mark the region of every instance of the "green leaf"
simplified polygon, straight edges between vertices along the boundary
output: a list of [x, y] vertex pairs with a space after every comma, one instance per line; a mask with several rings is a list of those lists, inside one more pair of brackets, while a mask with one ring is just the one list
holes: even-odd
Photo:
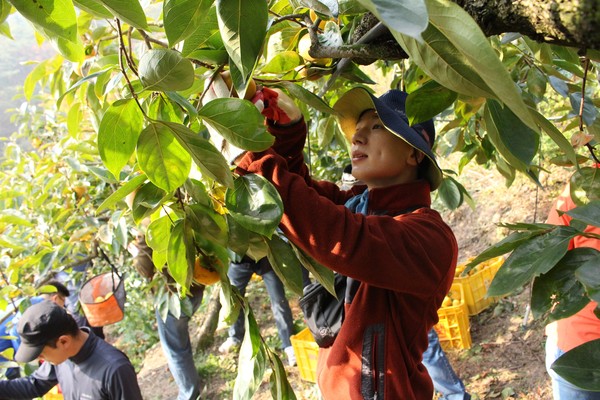
[[253, 70], [261, 53], [264, 40], [267, 32], [268, 14], [267, 0], [217, 0], [216, 3], [219, 28], [224, 45], [229, 55], [231, 60], [236, 66], [245, 78], [249, 77]]
[[547, 80], [546, 75], [541, 72], [538, 68], [530, 68], [527, 74], [527, 78], [526, 82], [529, 92], [538, 98], [542, 98], [545, 94], [547, 85]]
[[569, 93], [569, 99], [574, 112], [578, 114], [581, 113], [581, 117], [583, 121], [588, 127], [593, 125], [596, 120], [598, 116], [598, 110], [595, 105], [591, 98], [584, 96], [583, 107], [580, 111], [582, 99], [581, 92]]
[[370, 11], [391, 30], [407, 35], [416, 39], [422, 41], [421, 33], [425, 30], [428, 24], [428, 15], [424, 0], [405, 0], [401, 1], [379, 0], [359, 0], [360, 4]]
[[0, 23], [0, 35], [2, 35], [12, 40], [13, 39], [14, 39], [12, 35], [10, 30], [10, 26], [7, 21], [4, 21]]
[[192, 131], [184, 125], [167, 122], [161, 122], [168, 127], [181, 145], [190, 155], [203, 174], [217, 181], [227, 187], [233, 187], [233, 177], [228, 163], [224, 156], [207, 140]]
[[169, 247], [172, 223], [169, 217], [165, 215], [154, 220], [149, 224], [146, 233], [146, 239], [147, 243], [152, 249], [152, 259], [154, 264], [158, 270], [162, 270], [164, 265], [167, 263], [167, 254]]
[[102, 118], [98, 132], [98, 150], [101, 158], [104, 164], [107, 168], [115, 177], [119, 177], [120, 172], [130, 159], [136, 147], [140, 133], [143, 129], [144, 117], [137, 103], [134, 99], [125, 99], [123, 100], [118, 100], [109, 106]]
[[479, 75], [475, 68], [471, 65], [467, 59], [440, 31], [436, 26], [430, 24], [423, 33], [424, 42], [420, 42], [406, 35], [391, 31], [396, 40], [406, 52], [411, 60], [415, 63], [429, 76], [452, 91], [472, 97], [494, 98], [495, 94]]
[[299, 100], [303, 103], [317, 110], [327, 114], [336, 114], [334, 110], [320, 97], [314, 94], [301, 86], [294, 83], [286, 81], [282, 81], [277, 85], [282, 87], [288, 91], [291, 96]]
[[265, 239], [269, 249], [267, 257], [274, 271], [283, 283], [287, 287], [297, 294], [301, 296], [303, 291], [302, 265], [296, 256], [291, 246], [277, 235], [273, 235], [271, 239]]
[[98, 18], [103, 19], [113, 19], [113, 14], [95, 0], [73, 0], [74, 5], [80, 9], [87, 12], [92, 15]]
[[11, 4], [9, 4], [7, 0], [0, 0], [0, 23], [4, 23], [11, 11]]
[[438, 194], [443, 202], [449, 209], [453, 210], [458, 208], [462, 203], [463, 198], [461, 189], [458, 182], [454, 179], [452, 177], [446, 176], [442, 181], [441, 185], [438, 189]]
[[163, 20], [166, 34], [169, 41], [169, 46], [172, 47], [177, 43], [187, 38], [201, 25], [208, 10], [212, 6], [212, 1], [206, 0], [168, 0], [163, 3]]
[[184, 183], [184, 189], [187, 193], [192, 199], [195, 203], [200, 204], [204, 206], [212, 206], [212, 200], [207, 192], [205, 185], [200, 181], [196, 179], [190, 178]]
[[245, 316], [245, 336], [240, 348], [238, 366], [238, 374], [234, 385], [233, 394], [233, 398], [237, 400], [251, 400], [257, 390], [262, 382], [266, 369], [266, 364], [267, 356], [265, 348], [261, 341], [260, 330], [247, 301], [244, 308]]
[[273, 234], [279, 223], [283, 214], [283, 204], [277, 191], [272, 184], [263, 177], [255, 174], [248, 174], [234, 179], [234, 189], [228, 189], [225, 198], [226, 205], [231, 215], [240, 225], [249, 230], [260, 234], [269, 237]]
[[216, 7], [212, 6], [208, 11], [203, 20], [202, 24], [198, 26], [196, 31], [183, 42], [182, 54], [187, 57], [192, 52], [198, 49], [224, 50], [224, 46], [220, 35], [217, 16], [216, 13]]
[[68, 60], [73, 62], [78, 63], [83, 61], [85, 57], [85, 52], [82, 41], [81, 41], [78, 36], [77, 40], [73, 41], [68, 40], [61, 37], [56, 37], [50, 36], [47, 32], [43, 31], [50, 43], [54, 46], [56, 50]]
[[451, 106], [457, 99], [458, 94], [442, 86], [438, 83], [434, 81], [429, 81], [417, 90], [409, 94], [406, 100], [406, 112], [410, 125], [423, 122], [433, 118]]
[[224, 216], [216, 212], [211, 208], [198, 204], [194, 204], [185, 208], [186, 217], [191, 224], [195, 232], [202, 237], [215, 242], [222, 246], [227, 246], [228, 242], [228, 228], [226, 220]]
[[537, 151], [539, 144], [539, 134], [526, 126], [508, 107], [504, 107], [495, 100], [487, 100], [484, 112], [484, 117], [487, 131], [490, 139], [496, 148], [509, 163], [518, 170], [527, 171]]
[[266, 63], [266, 64], [261, 70], [262, 73], [283, 74], [292, 70], [298, 66], [303, 64], [302, 58], [297, 52], [293, 51], [284, 51], [278, 53]]
[[334, 283], [335, 279], [334, 272], [330, 269], [317, 262], [316, 260], [290, 242], [290, 244], [297, 258], [302, 264], [312, 275], [317, 281], [321, 283], [328, 292], [337, 297]]
[[67, 130], [69, 134], [72, 138], [77, 139], [83, 117], [83, 112], [81, 109], [81, 103], [77, 102], [71, 106], [68, 112], [67, 119]]
[[219, 50], [201, 49], [192, 51], [188, 54], [185, 53], [187, 58], [200, 61], [207, 64], [220, 65], [226, 64], [229, 60], [229, 56], [225, 50]]
[[572, 175], [570, 179], [570, 196], [578, 206], [583, 206], [594, 200], [600, 200], [600, 168], [586, 167], [587, 168], [582, 168]]
[[596, 302], [600, 302], [600, 251], [595, 251], [595, 257], [587, 261], [580, 266], [575, 273], [575, 277], [582, 283], [589, 297]]
[[594, 249], [581, 247], [571, 250], [547, 273], [535, 278], [533, 286], [530, 304], [534, 317], [538, 318], [548, 313], [548, 322], [558, 320], [572, 315], [580, 310], [589, 303], [589, 299], [585, 294], [585, 290], [582, 284], [578, 282], [574, 275], [575, 272], [582, 264], [591, 259], [598, 256], [598, 251]]
[[517, 248], [513, 252], [499, 269], [488, 289], [487, 296], [500, 296], [508, 294], [526, 284], [535, 276], [545, 273], [555, 266], [558, 262], [567, 252], [570, 240], [577, 234], [576, 230], [567, 226], [556, 226], [553, 230], [547, 233], [534, 237]]
[[264, 118], [252, 103], [246, 100], [235, 98], [218, 98], [208, 102], [200, 109], [198, 114], [206, 124], [233, 145], [239, 148], [255, 152], [265, 150], [271, 146], [274, 141], [274, 137], [267, 132], [264, 123]]
[[573, 147], [563, 134], [555, 125], [534, 109], [530, 108], [529, 110], [536, 122], [541, 128], [555, 143], [562, 151], [565, 155], [574, 165], [578, 165], [577, 155]]
[[499, 98], [532, 129], [536, 130], [537, 128], [531, 116], [527, 110], [514, 83], [487, 40], [477, 25], [468, 14], [457, 5], [451, 2], [442, 2], [438, 0], [426, 0], [430, 17], [430, 24], [423, 35], [425, 41], [420, 43], [413, 39], [393, 31], [392, 33], [399, 43], [409, 55], [411, 59], [431, 77], [443, 85], [456, 92], [474, 97]]
[[189, 273], [189, 269], [193, 267], [193, 262], [191, 266], [188, 263], [188, 256], [187, 258], [188, 249], [186, 245], [186, 235], [192, 236], [191, 227], [184, 222], [184, 220], [180, 219], [175, 221], [168, 241], [167, 264], [169, 275], [183, 288], [189, 288], [192, 279], [192, 274]]
[[246, 255], [249, 245], [249, 237], [251, 232], [246, 229], [239, 224], [230, 214], [226, 214], [230, 242], [229, 247], [233, 252], [240, 256]]
[[30, 102], [35, 88], [36, 83], [42, 80], [48, 76], [54, 73], [61, 68], [64, 61], [63, 57], [57, 56], [47, 60], [45, 60], [39, 63], [29, 74], [26, 78], [23, 85], [23, 89], [25, 97]]
[[153, 49], [144, 53], [140, 59], [139, 64], [139, 73], [141, 82], [146, 90], [159, 91], [179, 91], [188, 89], [193, 85], [194, 79], [194, 68], [191, 62], [182, 56], [178, 51], [167, 49]]
[[175, 138], [174, 133], [170, 127], [164, 123], [155, 122], [148, 125], [141, 133], [137, 145], [137, 156], [140, 167], [154, 184], [168, 192], [172, 192], [184, 183], [191, 169], [191, 157], [187, 151], [183, 148]]
[[34, 226], [33, 222], [28, 219], [27, 216], [23, 215], [20, 211], [12, 209], [8, 209], [0, 211], [0, 223], [5, 223], [13, 225], [17, 225], [29, 227]]
[[494, 96], [502, 102], [526, 125], [531, 129], [537, 132], [537, 127], [533, 118], [524, 102], [518, 89], [487, 38], [473, 19], [466, 11], [455, 3], [441, 0], [426, 0], [430, 18], [430, 23], [438, 28], [442, 34], [458, 51], [474, 69], [488, 87], [492, 89]]
[[77, 25], [75, 9], [71, 0], [8, 0], [21, 15], [45, 31], [49, 37], [56, 38], [61, 38], [67, 41], [73, 42], [77, 42]]
[[[371, 85], [377, 84], [371, 77], [361, 70], [359, 66], [352, 62], [348, 67], [343, 69], [341, 76], [353, 82]], [[307, 72], [307, 77], [311, 77], [313, 73], [312, 70], [316, 74], [320, 68], [315, 66], [308, 69]], [[332, 68], [321, 68], [325, 71]]]
[[281, 399], [296, 400], [296, 396], [290, 383], [287, 378], [287, 373], [279, 357], [275, 353], [270, 353], [271, 367], [273, 372], [270, 377], [270, 391], [273, 399]]
[[177, 319], [181, 318], [181, 301], [178, 295], [174, 293], [168, 293], [168, 309], [171, 314]]
[[[67, 90], [59, 96], [56, 102], [56, 108], [60, 108], [62, 102], [65, 97], [70, 93], [72, 93], [76, 89], [82, 85], [87, 82], [93, 82], [100, 76], [107, 73], [113, 69], [114, 69], [114, 66], [109, 66], [101, 70], [86, 76], [80, 79]], [[30, 76], [34, 73], [32, 72]]]
[[[183, 96], [177, 92], [168, 91], [163, 93], [173, 102], [178, 104], [193, 118], [197, 117], [197, 111], [195, 107]], [[193, 85], [192, 88], [193, 91]]]
[[554, 371], [567, 381], [583, 389], [596, 392], [600, 391], [600, 375], [598, 371], [598, 365], [600, 365], [600, 339], [596, 339], [578, 346], [559, 357], [550, 367]]
[[145, 174], [141, 174], [134, 177], [128, 181], [119, 188], [108, 197], [97, 207], [96, 211], [96, 215], [100, 215], [104, 210], [114, 207], [119, 201], [124, 199], [127, 195], [131, 193], [139, 187], [147, 178]]
[[138, 0], [96, 0], [103, 4], [107, 8], [117, 17], [136, 28], [146, 30], [148, 28], [146, 16]]
[[569, 210], [566, 213], [573, 218], [581, 221], [588, 225], [600, 227], [600, 200], [594, 200], [583, 206], [580, 206], [574, 209]]
[[162, 204], [163, 200], [167, 194], [164, 190], [158, 187], [151, 182], [145, 182], [136, 191], [131, 206], [133, 219], [138, 224], [145, 218], [147, 217], [157, 210]]

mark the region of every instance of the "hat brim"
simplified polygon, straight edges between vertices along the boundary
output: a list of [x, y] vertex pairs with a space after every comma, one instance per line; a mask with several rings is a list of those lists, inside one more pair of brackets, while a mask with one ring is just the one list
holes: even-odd
[[29, 362], [34, 360], [38, 358], [44, 349], [45, 345], [36, 345], [36, 346], [21, 342], [14, 357], [15, 361], [23, 363]]
[[392, 133], [402, 139], [414, 148], [422, 152], [428, 160], [428, 166], [426, 170], [426, 177], [429, 182], [432, 191], [438, 188], [442, 181], [443, 175], [441, 170], [436, 161], [435, 156], [429, 145], [421, 135], [413, 128], [395, 111], [386, 105], [365, 88], [361, 87], [356, 87], [345, 93], [335, 104], [333, 108], [337, 113], [336, 117], [339, 125], [346, 138], [350, 143], [355, 132], [357, 122], [364, 111], [374, 109], [377, 113], [384, 126]]

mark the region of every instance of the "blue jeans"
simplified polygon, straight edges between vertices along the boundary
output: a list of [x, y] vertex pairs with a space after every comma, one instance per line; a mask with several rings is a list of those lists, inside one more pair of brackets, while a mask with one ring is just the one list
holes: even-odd
[[[235, 263], [231, 263], [228, 272], [228, 276], [232, 284], [238, 289], [242, 296], [245, 296], [246, 287], [254, 272], [261, 276], [268, 292], [271, 304], [271, 308], [281, 341], [284, 348], [291, 346], [290, 336], [293, 334], [293, 319], [291, 310], [287, 299], [285, 295], [284, 287], [281, 281], [277, 276], [268, 263], [266, 257], [256, 263], [252, 260], [248, 262]], [[240, 313], [236, 321], [229, 329], [229, 336], [235, 338], [241, 342], [245, 333], [245, 323], [243, 313]]]
[[442, 399], [451, 400], [467, 400], [472, 397], [466, 392], [464, 384], [454, 371], [440, 345], [439, 338], [436, 331], [432, 328], [428, 334], [429, 344], [427, 349], [423, 355], [423, 363], [427, 369], [432, 380], [435, 390], [442, 395]]
[[553, 391], [554, 400], [600, 400], [600, 392], [592, 392], [581, 389], [566, 381], [550, 368], [553, 362], [565, 353], [551, 340], [546, 340], [546, 369], [551, 378]]
[[[161, 345], [167, 359], [168, 365], [172, 375], [179, 389], [178, 400], [196, 400], [200, 394], [200, 378], [194, 363], [193, 354], [189, 333], [189, 323], [190, 317], [183, 315], [178, 319], [168, 312], [165, 323], [160, 316], [157, 309], [156, 314], [158, 329]], [[198, 289], [193, 292], [191, 299], [193, 313], [198, 309], [202, 301], [203, 293], [203, 289], [199, 290]]]

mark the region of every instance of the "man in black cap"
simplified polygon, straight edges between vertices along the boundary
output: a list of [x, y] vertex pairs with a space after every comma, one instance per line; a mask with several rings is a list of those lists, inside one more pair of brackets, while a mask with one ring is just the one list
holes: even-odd
[[67, 313], [65, 309], [50, 301], [44, 301], [28, 308], [19, 321], [18, 328], [21, 344], [14, 358], [19, 362], [29, 362], [39, 358], [44, 360], [40, 368], [30, 376], [8, 381], [0, 381], [0, 399], [20, 399], [41, 397], [57, 384], [60, 384], [65, 400], [92, 399], [104, 399], [135, 400], [142, 399], [134, 368], [125, 354], [103, 340], [90, 333], [89, 328], [79, 328], [72, 316]]

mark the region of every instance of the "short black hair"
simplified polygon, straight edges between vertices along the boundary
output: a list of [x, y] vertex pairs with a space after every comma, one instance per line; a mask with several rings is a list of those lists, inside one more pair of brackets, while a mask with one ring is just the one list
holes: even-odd
[[[56, 293], [58, 293], [66, 298], [70, 296], [70, 292], [66, 286], [64, 284], [57, 280], [50, 280], [43, 284], [53, 286], [56, 288]], [[49, 294], [54, 294], [52, 293], [46, 293]]]

